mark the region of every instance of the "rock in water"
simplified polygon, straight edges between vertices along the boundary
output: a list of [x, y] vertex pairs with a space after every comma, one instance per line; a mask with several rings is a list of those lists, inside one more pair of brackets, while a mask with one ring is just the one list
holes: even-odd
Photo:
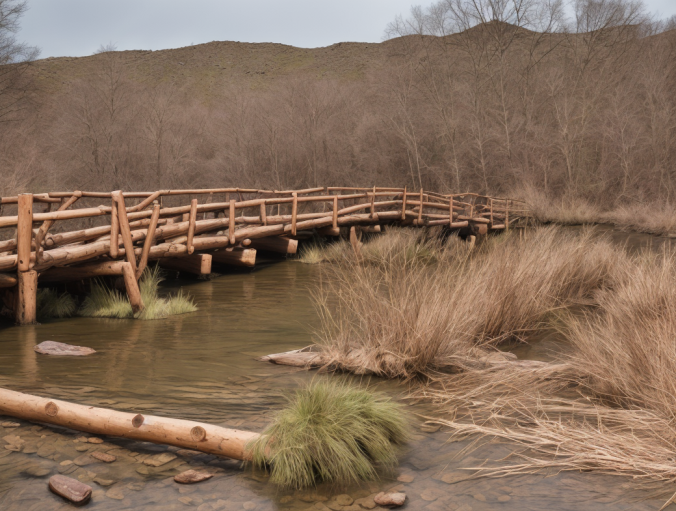
[[91, 487], [77, 480], [61, 475], [54, 475], [49, 480], [49, 489], [56, 494], [64, 498], [77, 505], [82, 505], [87, 503], [91, 497], [92, 489]]
[[185, 484], [190, 484], [199, 482], [210, 479], [214, 475], [209, 473], [196, 471], [191, 469], [174, 476], [174, 480], [178, 483]]
[[377, 505], [385, 507], [398, 507], [403, 505], [407, 496], [403, 493], [389, 493], [381, 492], [374, 497], [374, 500]]
[[116, 456], [112, 455], [98, 451], [96, 451], [89, 454], [96, 459], [97, 459], [106, 463], [111, 463], [115, 461], [116, 461]]
[[44, 341], [33, 348], [38, 353], [49, 355], [70, 356], [84, 356], [96, 353], [94, 349], [86, 347], [70, 345], [52, 341]]

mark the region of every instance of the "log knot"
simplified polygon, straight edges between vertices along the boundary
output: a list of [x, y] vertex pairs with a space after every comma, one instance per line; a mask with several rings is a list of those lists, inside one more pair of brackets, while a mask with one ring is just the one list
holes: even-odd
[[59, 410], [58, 406], [55, 403], [51, 401], [45, 405], [45, 412], [48, 416], [53, 417], [57, 415]]
[[144, 422], [144, 416], [140, 414], [136, 414], [132, 419], [132, 426], [135, 428], [139, 428]]
[[194, 426], [191, 430], [190, 434], [192, 439], [197, 442], [204, 441], [206, 438], [206, 431], [203, 427], [199, 426]]

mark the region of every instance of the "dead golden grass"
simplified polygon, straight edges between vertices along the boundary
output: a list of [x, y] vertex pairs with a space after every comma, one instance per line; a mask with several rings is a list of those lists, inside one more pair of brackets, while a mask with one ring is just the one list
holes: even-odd
[[514, 443], [524, 448], [513, 461], [502, 466], [480, 467], [478, 475], [499, 476], [528, 473], [545, 468], [564, 470], [594, 470], [602, 473], [632, 476], [635, 483], [676, 481], [674, 450], [676, 443], [676, 314], [673, 305], [676, 299], [676, 256], [668, 251], [658, 254], [646, 252], [632, 257], [624, 255], [617, 258], [613, 286], [599, 289], [595, 297], [596, 306], [580, 316], [567, 315], [565, 331], [570, 344], [570, 353], [560, 363], [526, 368], [504, 366], [491, 371], [477, 371], [446, 377], [435, 389], [425, 389], [421, 394], [436, 401], [441, 410], [452, 411], [448, 417], [437, 421], [451, 428], [455, 437], [496, 438]]
[[[505, 341], [519, 339], [540, 326], [547, 314], [591, 299], [594, 293], [608, 284], [617, 254], [608, 241], [594, 237], [589, 230], [578, 234], [563, 232], [560, 228], [549, 227], [494, 238], [471, 251], [468, 244], [452, 237], [444, 246], [439, 240], [409, 237], [407, 245], [403, 234], [385, 235], [378, 242], [379, 248], [361, 259], [349, 258], [323, 268], [322, 283], [314, 298], [323, 323], [318, 338], [333, 364], [355, 372], [369, 371], [386, 376], [410, 378], [442, 367], [457, 366], [484, 356]], [[369, 254], [368, 243], [361, 252]]]

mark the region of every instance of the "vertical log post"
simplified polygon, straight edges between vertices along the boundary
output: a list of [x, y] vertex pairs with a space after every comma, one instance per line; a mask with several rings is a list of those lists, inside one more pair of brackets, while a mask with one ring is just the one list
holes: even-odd
[[261, 202], [260, 207], [260, 214], [261, 222], [263, 226], [267, 226], [267, 217], [266, 206], [265, 202]]
[[129, 298], [133, 313], [136, 314], [142, 311], [144, 307], [134, 268], [132, 267], [131, 263], [127, 262], [122, 264], [123, 276], [128, 297]]
[[506, 200], [505, 219], [505, 231], [508, 232], [509, 230], [509, 199]]
[[374, 185], [373, 189], [373, 193], [371, 197], [370, 208], [370, 218], [373, 218], [375, 213], [375, 208], [374, 206], [376, 194], [376, 188]]
[[109, 254], [111, 259], [116, 259], [119, 254], [119, 222], [117, 202], [114, 196], [111, 202], [111, 239]]
[[111, 194], [117, 203], [119, 227], [123, 239], [123, 243], [125, 250], [125, 255], [127, 262], [129, 262], [132, 268], [132, 274], [136, 274], [136, 261], [133, 242], [125, 205], [124, 197], [121, 191], [116, 191]]
[[26, 272], [30, 270], [31, 247], [33, 231], [32, 232], [33, 214], [33, 195], [29, 193], [25, 193], [18, 196], [18, 210], [17, 233], [17, 263], [19, 272]]
[[153, 212], [144, 243], [141, 257], [136, 273], [136, 278], [138, 281], [147, 265], [150, 249], [154, 243], [155, 232], [160, 214], [161, 207], [158, 203], [154, 205]]
[[296, 229], [297, 219], [298, 203], [297, 192], [293, 192], [292, 195], [293, 199], [292, 206], [292, 221], [291, 232], [294, 237], [297, 233]]
[[418, 226], [422, 225], [423, 205], [424, 196], [423, 193], [423, 188], [421, 188], [420, 191], [420, 201], [418, 219]]
[[18, 325], [25, 325], [37, 323], [37, 293], [38, 273], [33, 270], [22, 272], [18, 272], [18, 281], [16, 297], [15, 312], [15, 320]]
[[449, 227], [452, 227], [453, 221], [453, 205], [454, 201], [453, 199], [453, 195], [451, 194], [449, 202]]
[[338, 197], [334, 195], [333, 202], [333, 206], [332, 227], [335, 229], [339, 228], [338, 227]]
[[194, 251], [193, 241], [195, 230], [196, 221], [197, 215], [197, 199], [192, 199], [190, 208], [189, 219], [188, 218], [189, 224], [187, 238], [187, 242], [186, 242], [188, 254], [192, 254]]
[[229, 229], [229, 242], [232, 246], [236, 243], [235, 230], [235, 218], [236, 210], [235, 205], [236, 201], [234, 199], [229, 201], [229, 223], [228, 221]]
[[18, 277], [15, 310], [16, 323], [20, 325], [34, 324], [37, 319], [37, 286], [38, 272], [31, 270], [31, 252], [33, 213], [33, 194], [26, 193], [18, 196], [17, 248], [17, 261]]
[[490, 202], [490, 223], [492, 229], [493, 223], [493, 200], [491, 197]]
[[402, 221], [406, 219], [405, 212], [406, 214], [407, 196], [407, 187], [405, 186], [404, 188], [402, 200], [402, 208], [401, 219]]

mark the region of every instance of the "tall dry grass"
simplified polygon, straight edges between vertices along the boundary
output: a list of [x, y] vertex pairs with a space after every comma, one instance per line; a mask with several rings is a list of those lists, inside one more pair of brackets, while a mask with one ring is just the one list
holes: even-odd
[[[316, 304], [322, 320], [319, 341], [335, 364], [356, 372], [367, 370], [384, 376], [409, 378], [448, 366], [462, 366], [468, 360], [483, 356], [504, 342], [521, 338], [542, 325], [548, 314], [591, 299], [596, 292], [610, 283], [616, 253], [607, 240], [594, 238], [590, 231], [577, 234], [563, 232], [560, 228], [549, 227], [492, 239], [473, 250], [468, 245], [452, 238], [445, 246], [440, 240], [421, 240], [412, 235], [405, 244], [403, 233], [382, 236], [376, 257], [362, 259], [354, 257], [323, 268], [321, 285], [315, 293]], [[424, 257], [410, 257], [414, 252]]]
[[629, 475], [638, 483], [661, 481], [676, 482], [674, 451], [676, 443], [676, 312], [673, 305], [676, 298], [676, 255], [670, 252], [646, 253], [634, 256], [623, 255], [616, 260], [614, 286], [598, 290], [595, 297], [595, 307], [582, 314], [567, 316], [565, 331], [571, 349], [562, 364], [536, 369], [504, 367], [492, 372], [475, 372], [447, 378], [440, 387], [423, 393], [447, 410], [452, 410], [453, 418], [438, 421], [450, 427], [456, 437], [476, 436], [502, 439], [524, 447], [513, 462], [502, 466], [482, 467], [478, 474], [497, 476], [531, 472], [543, 468], [556, 468], [564, 470], [595, 470], [603, 473]]

